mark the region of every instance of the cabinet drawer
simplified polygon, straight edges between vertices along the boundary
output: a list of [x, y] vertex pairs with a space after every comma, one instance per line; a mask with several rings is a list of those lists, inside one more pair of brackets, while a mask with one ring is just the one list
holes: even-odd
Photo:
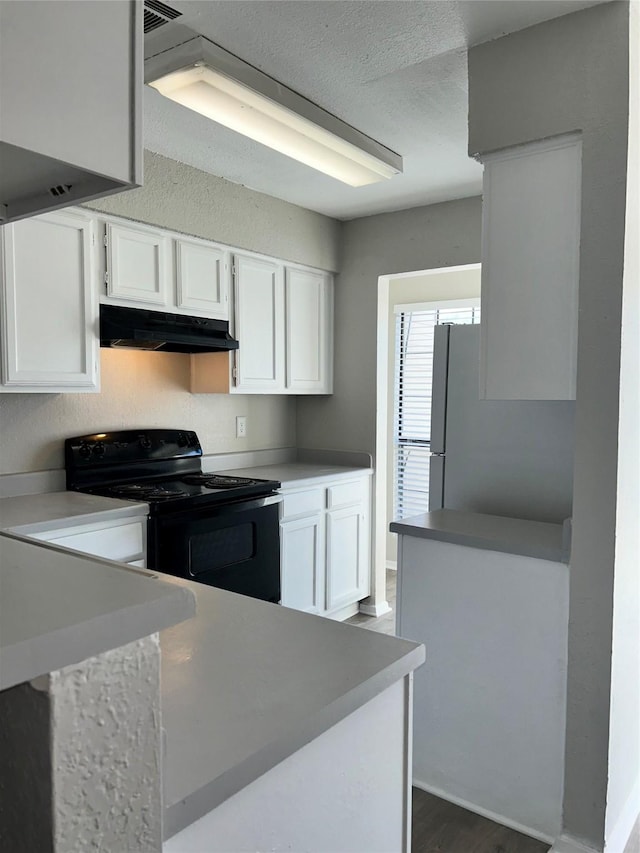
[[328, 495], [328, 501], [327, 505], [329, 509], [358, 503], [362, 501], [364, 494], [364, 482], [360, 480], [353, 482], [348, 482], [337, 485], [331, 486], [327, 489]]
[[320, 510], [324, 509], [324, 489], [319, 488], [310, 490], [283, 494], [282, 507], [282, 519], [314, 513]]
[[36, 537], [63, 547], [97, 556], [120, 561], [127, 561], [139, 558], [144, 552], [144, 525], [138, 521], [132, 523], [111, 527], [82, 531], [78, 529], [60, 530], [37, 535]]

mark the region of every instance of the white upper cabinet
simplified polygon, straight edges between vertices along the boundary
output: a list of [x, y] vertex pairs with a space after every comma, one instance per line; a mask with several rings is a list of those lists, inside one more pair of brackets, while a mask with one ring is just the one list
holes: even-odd
[[227, 275], [229, 260], [229, 253], [221, 248], [200, 240], [190, 239], [176, 239], [175, 244], [176, 288], [176, 307], [193, 313], [198, 312], [214, 318], [228, 319], [228, 298]]
[[[328, 394], [332, 391], [332, 355], [333, 283], [330, 275], [316, 270], [286, 266], [280, 263], [251, 256], [235, 255], [234, 260], [235, 334], [241, 346], [236, 355], [235, 385], [230, 389], [238, 393]], [[206, 386], [205, 371], [199, 368], [196, 391], [221, 390]]]
[[230, 270], [230, 249], [199, 238], [185, 236], [156, 227], [114, 218], [100, 217], [104, 246], [102, 272], [103, 282], [101, 302], [173, 313], [184, 314], [227, 320], [229, 315], [228, 301]]
[[332, 388], [332, 363], [330, 357], [332, 331], [329, 319], [332, 315], [332, 290], [328, 274], [288, 267], [285, 278], [286, 316], [286, 387], [294, 393], [330, 393]]
[[566, 400], [575, 398], [581, 182], [581, 141], [573, 135], [530, 144], [484, 156], [484, 162], [480, 390], [480, 397], [486, 399]]
[[235, 325], [235, 335], [240, 343], [240, 349], [236, 354], [236, 390], [243, 392], [283, 392], [285, 383], [284, 296], [284, 269], [281, 264], [248, 256], [236, 255], [234, 259], [235, 303], [234, 309]]
[[35, 392], [98, 391], [97, 294], [94, 259], [95, 228], [91, 216], [78, 212], [57, 212], [7, 225], [2, 231], [2, 391]]
[[12, 221], [94, 198], [142, 184], [143, 13], [141, 0], [123, 0], [116, 2], [21, 2], [6, 0], [0, 3], [0, 221]]
[[112, 300], [140, 303], [158, 310], [166, 309], [171, 303], [171, 243], [169, 238], [157, 229], [119, 225], [106, 223], [106, 284], [107, 294]]

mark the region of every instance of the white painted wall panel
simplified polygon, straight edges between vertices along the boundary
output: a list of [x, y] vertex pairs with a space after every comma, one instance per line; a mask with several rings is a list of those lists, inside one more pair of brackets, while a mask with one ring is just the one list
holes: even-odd
[[427, 662], [414, 676], [414, 779], [419, 785], [525, 828], [542, 837], [554, 839], [562, 827], [569, 568], [564, 564], [402, 536], [399, 568], [398, 635], [426, 644]]
[[257, 850], [292, 851], [299, 853], [409, 853], [404, 830], [408, 795], [403, 757], [409, 740], [405, 714], [405, 681], [400, 681], [226, 801], [216, 809], [165, 842], [162, 853], [252, 853]]
[[485, 159], [483, 204], [482, 311], [480, 361], [480, 397], [493, 400], [562, 400], [575, 399], [576, 348], [577, 344], [581, 158], [580, 139], [562, 137], [488, 155]]

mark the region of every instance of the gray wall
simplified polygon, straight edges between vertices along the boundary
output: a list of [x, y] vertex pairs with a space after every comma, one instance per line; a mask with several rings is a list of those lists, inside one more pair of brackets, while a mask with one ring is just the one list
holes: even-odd
[[335, 367], [333, 396], [326, 398], [300, 398], [298, 405], [298, 444], [308, 447], [367, 451], [374, 454], [376, 442], [376, 353], [378, 276], [480, 262], [481, 198], [470, 198], [354, 220], [344, 223], [342, 257], [335, 295]]
[[469, 56], [470, 107], [469, 124], [469, 151], [476, 154], [576, 130], [583, 132], [582, 215], [580, 261], [578, 358], [572, 559], [571, 563], [564, 832], [587, 841], [598, 850], [603, 848], [607, 783], [612, 620], [618, 448], [618, 404], [627, 138], [628, 78], [628, 4], [613, 2], [560, 18], [471, 49]]
[[[73, 435], [134, 426], [190, 427], [199, 433], [205, 453], [230, 452], [289, 446], [295, 445], [296, 398], [283, 396], [193, 395], [189, 392], [189, 355], [101, 350], [102, 393], [98, 394], [3, 394], [0, 407], [0, 432], [2, 439], [0, 474], [63, 468], [63, 438]], [[340, 222], [253, 191], [147, 151], [145, 158], [145, 186], [91, 204], [95, 209], [281, 258], [332, 270], [338, 265]], [[248, 435], [243, 440], [235, 437], [235, 416], [248, 416]]]
[[272, 256], [329, 270], [337, 270], [340, 226], [336, 220], [230, 182], [146, 150], [144, 161], [144, 187], [87, 203], [87, 207], [107, 213], [125, 217]]

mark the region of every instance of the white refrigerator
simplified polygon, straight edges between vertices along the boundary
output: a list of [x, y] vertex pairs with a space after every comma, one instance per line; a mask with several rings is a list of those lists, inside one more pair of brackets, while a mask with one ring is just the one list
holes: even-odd
[[571, 516], [574, 444], [575, 401], [493, 401], [479, 399], [479, 325], [439, 325], [434, 329], [434, 342], [429, 481], [429, 510], [446, 508], [558, 523]]

